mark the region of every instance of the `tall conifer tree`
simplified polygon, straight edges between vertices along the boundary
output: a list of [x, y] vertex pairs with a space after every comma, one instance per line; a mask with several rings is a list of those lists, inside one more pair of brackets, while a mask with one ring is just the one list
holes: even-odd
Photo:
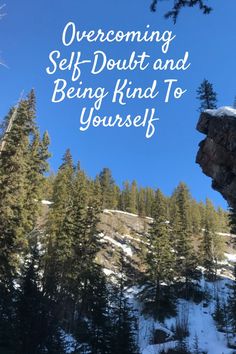
[[172, 230], [176, 253], [177, 261], [177, 272], [180, 278], [184, 276], [185, 282], [185, 296], [189, 296], [189, 291], [191, 283], [191, 280], [198, 277], [198, 272], [196, 272], [196, 266], [197, 264], [192, 243], [192, 229], [190, 209], [190, 195], [187, 187], [184, 183], [180, 183], [174, 192], [172, 198], [172, 202], [173, 204], [172, 209], [174, 210], [172, 218]]
[[[148, 240], [147, 266], [148, 268], [148, 278], [151, 283], [151, 287], [149, 291], [153, 302], [153, 308], [155, 316], [161, 318], [163, 310], [163, 306], [168, 304], [168, 287], [174, 279], [175, 256], [170, 241], [170, 227], [167, 218], [167, 205], [164, 197], [160, 190], [157, 190], [153, 207], [153, 221], [151, 225]], [[169, 306], [171, 302], [171, 299], [169, 299]]]

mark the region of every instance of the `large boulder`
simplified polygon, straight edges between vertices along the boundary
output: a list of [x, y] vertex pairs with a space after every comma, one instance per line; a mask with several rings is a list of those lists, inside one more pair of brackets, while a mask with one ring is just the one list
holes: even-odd
[[197, 154], [196, 161], [201, 167], [204, 173], [208, 176], [212, 178], [212, 186], [215, 190], [219, 191], [229, 204], [232, 207], [236, 208], [236, 110], [230, 107], [223, 107], [216, 110], [208, 110], [202, 113], [201, 114], [197, 126], [198, 131], [206, 135], [206, 137], [199, 145], [199, 150]]

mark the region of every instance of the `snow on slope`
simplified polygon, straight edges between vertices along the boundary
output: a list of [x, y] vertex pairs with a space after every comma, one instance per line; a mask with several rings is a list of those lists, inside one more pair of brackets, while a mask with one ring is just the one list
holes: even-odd
[[[111, 209], [104, 209], [103, 212], [105, 214], [111, 215], [114, 214], [118, 214], [125, 215], [137, 218], [139, 218], [139, 215], [137, 214], [126, 212], [121, 210]], [[150, 221], [151, 223], [153, 220], [153, 218], [151, 217], [146, 216], [145, 219]]]
[[[229, 286], [232, 281], [226, 278], [222, 278], [215, 282], [206, 282], [202, 276], [201, 287], [209, 292], [212, 297], [212, 299], [207, 307], [203, 302], [199, 304], [189, 301], [183, 300], [179, 300], [178, 305], [178, 313], [184, 312], [188, 314], [189, 328], [190, 334], [187, 340], [191, 351], [193, 351], [196, 338], [197, 335], [199, 344], [200, 349], [207, 352], [209, 354], [232, 354], [233, 350], [227, 347], [227, 339], [226, 334], [218, 331], [212, 316], [215, 308], [217, 293], [226, 301], [229, 293]], [[140, 292], [142, 289], [135, 286], [127, 289], [127, 295], [135, 311], [138, 311], [138, 341], [141, 352], [141, 354], [158, 354], [162, 350], [166, 351], [171, 348], [174, 348], [177, 343], [173, 340], [171, 335], [172, 333], [171, 329], [176, 321], [176, 317], [166, 319], [163, 324], [153, 319], [154, 318], [142, 316], [142, 306], [136, 298], [136, 294]], [[151, 344], [152, 334], [154, 329], [160, 329], [168, 334], [170, 341], [160, 344]], [[232, 255], [228, 255], [230, 259], [235, 259]]]
[[123, 244], [119, 242], [108, 236], [103, 236], [103, 237], [100, 241], [104, 242], [104, 240], [105, 240], [114, 245], [117, 247], [121, 248], [125, 254], [131, 257], [132, 257], [133, 253], [132, 249], [130, 248], [132, 247], [130, 247], [125, 244]]
[[134, 217], [138, 217], [138, 215], [136, 214], [131, 213], [119, 210], [108, 209], [104, 209], [103, 212], [107, 214], [116, 214], [114, 213], [126, 215]]
[[214, 321], [212, 317], [211, 311], [215, 311], [212, 307], [208, 309], [203, 308], [202, 304], [197, 305], [195, 304], [189, 304], [189, 317], [190, 331], [189, 344], [192, 349], [194, 345], [195, 335], [197, 335], [199, 341], [199, 345], [201, 349], [206, 351], [210, 354], [220, 354], [224, 353], [225, 354], [232, 353], [232, 350], [227, 348], [227, 342], [226, 338], [224, 334], [217, 331], [215, 325]]
[[[226, 334], [218, 331], [212, 316], [216, 303], [217, 294], [220, 294], [220, 298], [226, 301], [229, 293], [232, 282], [231, 278], [221, 277], [217, 282], [207, 282], [202, 275], [200, 283], [201, 288], [208, 292], [211, 296], [209, 303], [203, 302], [197, 304], [191, 301], [179, 300], [177, 305], [179, 314], [183, 313], [187, 314], [190, 334], [187, 338], [187, 342], [192, 353], [197, 335], [200, 350], [205, 351], [209, 354], [234, 354], [233, 350], [227, 347], [227, 339]], [[152, 318], [142, 314], [142, 304], [138, 299], [137, 295], [143, 290], [144, 286], [133, 286], [126, 289], [126, 295], [137, 319], [138, 323], [137, 342], [139, 346], [141, 354], [158, 354], [162, 350], [167, 350], [176, 346], [177, 342], [173, 338], [173, 334], [172, 329], [176, 322], [176, 317], [169, 318], [162, 323], [156, 321]], [[166, 333], [169, 339], [167, 342], [159, 344], [151, 344], [153, 331], [157, 329], [161, 330]], [[67, 349], [67, 354], [72, 353], [78, 343], [74, 339], [71, 335], [63, 333]], [[227, 253], [227, 259], [231, 262], [236, 262], [236, 255]], [[108, 277], [115, 273], [105, 268], [103, 270]]]

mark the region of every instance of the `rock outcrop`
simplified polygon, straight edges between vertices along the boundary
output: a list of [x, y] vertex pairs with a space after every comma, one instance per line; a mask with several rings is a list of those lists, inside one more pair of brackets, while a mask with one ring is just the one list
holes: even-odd
[[196, 161], [201, 167], [204, 173], [208, 176], [212, 178], [212, 188], [219, 191], [226, 200], [230, 206], [236, 208], [236, 110], [229, 107], [225, 107], [217, 110], [208, 110], [202, 113], [201, 114], [197, 126], [198, 131], [206, 135], [206, 137], [199, 145], [199, 150], [197, 154]]

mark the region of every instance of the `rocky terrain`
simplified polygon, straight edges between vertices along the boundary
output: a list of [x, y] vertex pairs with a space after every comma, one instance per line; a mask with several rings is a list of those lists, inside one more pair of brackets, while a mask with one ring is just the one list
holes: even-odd
[[230, 107], [225, 107], [215, 110], [207, 110], [201, 114], [197, 126], [198, 131], [206, 135], [206, 137], [199, 145], [199, 150], [195, 161], [200, 165], [204, 173], [208, 176], [212, 178], [212, 187], [216, 190], [220, 192], [227, 201], [231, 207], [236, 208], [236, 110]]

